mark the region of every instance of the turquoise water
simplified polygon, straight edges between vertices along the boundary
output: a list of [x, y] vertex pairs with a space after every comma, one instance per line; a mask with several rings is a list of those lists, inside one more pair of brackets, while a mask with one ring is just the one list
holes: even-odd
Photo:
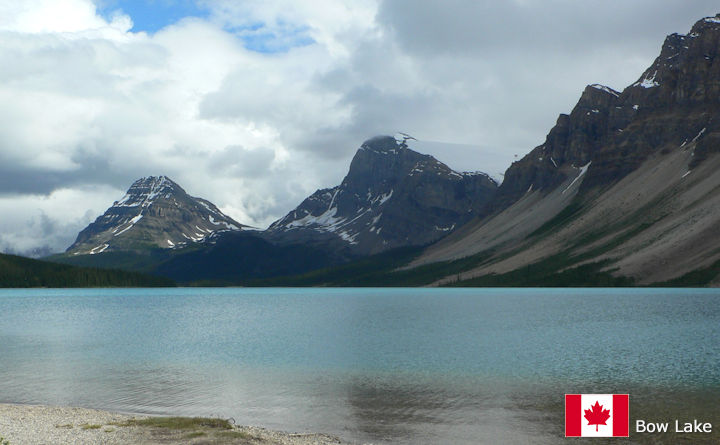
[[669, 393], [677, 410], [688, 410], [702, 396], [720, 389], [720, 290], [700, 289], [185, 289], [68, 289], [0, 290], [0, 402], [72, 405], [130, 412], [233, 417], [237, 422], [287, 430], [329, 432], [357, 442], [390, 443], [552, 443], [562, 432], [562, 395], [566, 392], [631, 392], [634, 401]]

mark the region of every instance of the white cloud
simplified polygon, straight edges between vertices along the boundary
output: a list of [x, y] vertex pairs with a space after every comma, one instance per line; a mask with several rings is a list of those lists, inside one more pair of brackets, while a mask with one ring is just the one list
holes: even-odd
[[20, 196], [0, 196], [0, 215], [3, 215], [0, 236], [0, 251], [23, 253], [37, 252], [44, 253], [62, 251], [74, 241], [77, 233], [94, 220], [106, 207], [124, 193], [119, 190], [107, 186], [58, 189], [47, 195], [27, 194]]
[[242, 223], [264, 227], [287, 212], [316, 188], [336, 185], [344, 175], [355, 149], [370, 136], [405, 131], [422, 140], [463, 144], [450, 147], [428, 142], [417, 146], [460, 170], [496, 170], [541, 143], [560, 112], [569, 112], [586, 84], [600, 82], [619, 89], [633, 81], [658, 53], [664, 34], [688, 31], [694, 20], [714, 12], [712, 2], [670, 0], [661, 8], [648, 0], [598, 2], [581, 7], [571, 0], [495, 2], [376, 1], [198, 1], [211, 11], [206, 19], [187, 18], [151, 34], [130, 32], [133, 18], [118, 13], [108, 20], [100, 16], [91, 0], [0, 0], [0, 175], [0, 249], [65, 248], [80, 228], [112, 203], [139, 176], [166, 174], [192, 194], [209, 199]]

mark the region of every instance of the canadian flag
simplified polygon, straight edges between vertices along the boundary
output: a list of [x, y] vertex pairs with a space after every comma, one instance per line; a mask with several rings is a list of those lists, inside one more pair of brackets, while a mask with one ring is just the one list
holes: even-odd
[[565, 394], [565, 437], [629, 437], [629, 394]]

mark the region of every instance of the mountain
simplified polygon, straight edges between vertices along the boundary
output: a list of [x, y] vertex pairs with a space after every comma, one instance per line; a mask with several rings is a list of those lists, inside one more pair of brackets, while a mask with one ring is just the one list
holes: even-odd
[[434, 158], [409, 149], [405, 139], [399, 140], [389, 136], [379, 136], [364, 142], [352, 160], [348, 173], [340, 185], [315, 192], [295, 209], [263, 231], [251, 230], [223, 214], [212, 203], [187, 195], [180, 186], [163, 176], [143, 178], [133, 184], [125, 196], [79, 234], [76, 241], [64, 254], [51, 257], [53, 261], [83, 266], [118, 268], [162, 275], [183, 283], [247, 284], [254, 279], [297, 274], [334, 266], [368, 255], [408, 246], [427, 245], [446, 235], [475, 216], [485, 214], [488, 204], [497, 190], [497, 184], [484, 173], [457, 173]]
[[92, 223], [80, 232], [76, 240], [65, 252], [69, 255], [93, 255], [106, 252], [143, 252], [149, 249], [174, 249], [204, 242], [219, 233], [229, 231], [239, 231], [247, 228], [221, 212], [215, 205], [203, 199], [190, 196], [177, 184], [165, 176], [151, 176], [135, 181], [121, 200], [117, 201]]
[[620, 92], [601, 85], [588, 85], [570, 115], [561, 115], [543, 143], [509, 168], [486, 217], [476, 219], [431, 247], [410, 264], [410, 268], [455, 262], [459, 267], [435, 284], [463, 281], [474, 285], [544, 283], [548, 276], [565, 277], [582, 270], [576, 282], [592, 284], [593, 278], [627, 278], [623, 283], [647, 284], [669, 282], [720, 284], [720, 240], [715, 231], [720, 225], [720, 38], [720, 15], [699, 20], [687, 35], [673, 34], [667, 37], [658, 58], [636, 81]]
[[123, 271], [92, 268], [82, 268], [31, 259], [12, 255], [0, 254], [0, 287], [131, 287], [170, 287], [175, 285], [171, 279]]
[[272, 224], [264, 234], [268, 240], [279, 244], [304, 243], [327, 246], [355, 256], [372, 254], [399, 247], [429, 244], [446, 235], [475, 216], [484, 214], [497, 189], [497, 184], [484, 173], [458, 173], [431, 156], [415, 152], [406, 145], [407, 138], [397, 139], [390, 136], [378, 136], [364, 142], [357, 151], [341, 184], [332, 188], [318, 190], [285, 216]]

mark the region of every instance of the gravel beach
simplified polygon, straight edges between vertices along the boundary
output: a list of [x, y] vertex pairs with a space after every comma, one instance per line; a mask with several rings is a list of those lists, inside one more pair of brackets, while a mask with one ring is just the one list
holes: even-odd
[[176, 421], [166, 421], [162, 418], [114, 413], [105, 411], [79, 408], [30, 405], [0, 404], [0, 436], [13, 445], [122, 444], [232, 444], [275, 445], [350, 445], [336, 437], [322, 434], [300, 434], [272, 431], [257, 427], [237, 426], [228, 424], [220, 425], [198, 419], [183, 418]]

